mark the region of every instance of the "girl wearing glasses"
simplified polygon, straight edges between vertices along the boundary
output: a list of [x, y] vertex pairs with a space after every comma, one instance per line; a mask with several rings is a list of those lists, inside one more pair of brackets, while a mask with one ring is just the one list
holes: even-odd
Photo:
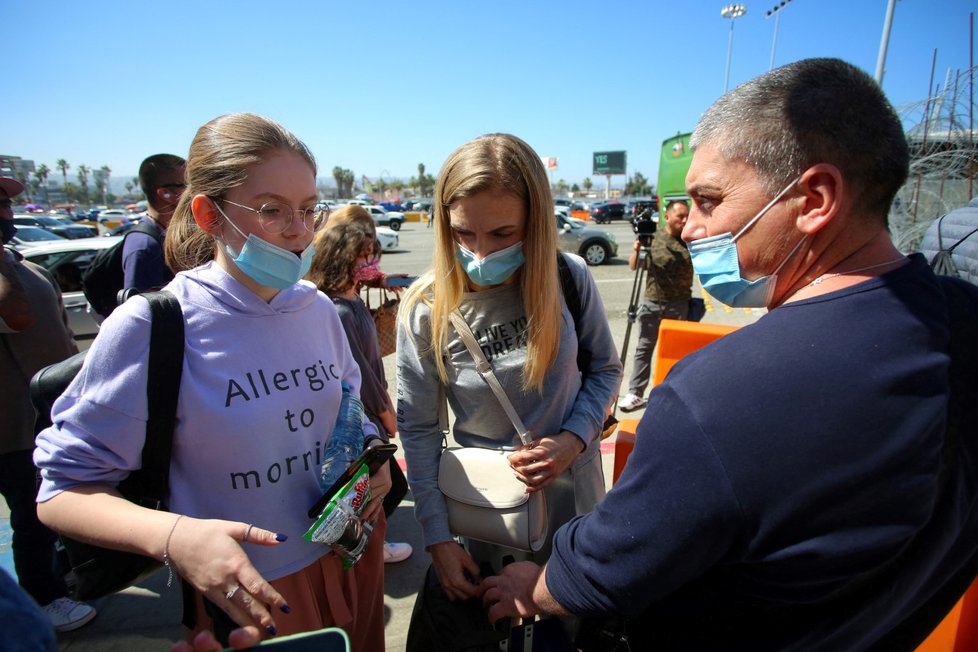
[[[146, 373], [150, 325], [148, 303], [138, 299], [123, 304], [105, 321], [80, 373], [56, 407], [53, 426], [40, 434], [35, 459], [42, 472], [38, 514], [52, 528], [102, 546], [132, 551], [166, 561], [185, 581], [184, 623], [191, 631], [213, 628], [222, 639], [234, 624], [257, 626], [267, 637], [337, 626], [347, 630], [356, 650], [384, 649], [382, 541], [386, 525], [379, 508], [390, 483], [386, 466], [370, 479], [374, 498], [363, 514], [365, 520], [380, 517], [365, 556], [349, 571], [325, 545], [305, 542], [302, 536], [310, 524], [305, 512], [321, 495], [318, 469], [339, 409], [343, 382], [359, 395], [361, 376], [333, 304], [302, 278], [312, 261], [314, 233], [325, 223], [325, 213], [317, 211], [316, 164], [306, 146], [278, 124], [253, 114], [229, 114], [209, 122], [196, 133], [186, 164], [187, 187], [166, 235], [167, 263], [180, 274], [166, 287], [180, 302], [185, 323], [185, 349], [169, 478], [168, 513], [141, 508], [119, 497], [114, 486], [139, 464], [147, 417]], [[364, 419], [365, 446], [378, 437], [375, 426]]]
[[[452, 600], [481, 596], [480, 564], [487, 561], [497, 573], [504, 557], [542, 562], [549, 556], [550, 541], [532, 555], [468, 540], [464, 548], [455, 544], [438, 484], [438, 465], [442, 446], [437, 399], [442, 385], [455, 417], [452, 436], [462, 445], [504, 449], [514, 444], [515, 429], [476, 368], [476, 364], [448, 320], [457, 308], [473, 331], [514, 407], [535, 440], [508, 456], [514, 473], [532, 491], [546, 491], [551, 534], [573, 516], [590, 510], [605, 493], [599, 450], [599, 434], [619, 386], [622, 369], [594, 281], [579, 256], [564, 255], [579, 296], [582, 314], [577, 325], [562, 298], [558, 267], [556, 223], [547, 176], [539, 156], [523, 141], [508, 134], [491, 134], [466, 143], [450, 155], [439, 173], [434, 200], [435, 242], [434, 267], [411, 286], [402, 303], [397, 346], [398, 425], [408, 464], [408, 477], [416, 503], [416, 513], [440, 583]], [[576, 353], [581, 346], [592, 353], [585, 380], [579, 372]]]

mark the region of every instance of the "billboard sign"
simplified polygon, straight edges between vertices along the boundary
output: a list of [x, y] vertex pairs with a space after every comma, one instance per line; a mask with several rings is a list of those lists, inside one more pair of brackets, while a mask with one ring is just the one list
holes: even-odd
[[595, 152], [593, 155], [593, 175], [617, 175], [626, 173], [626, 151], [611, 151], [609, 152]]

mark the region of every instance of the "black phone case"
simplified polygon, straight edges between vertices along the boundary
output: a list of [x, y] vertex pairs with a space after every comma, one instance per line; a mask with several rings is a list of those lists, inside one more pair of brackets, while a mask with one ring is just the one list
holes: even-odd
[[366, 464], [371, 475], [386, 463], [398, 448], [396, 444], [388, 443], [366, 448], [350, 466], [345, 470], [343, 474], [322, 496], [308, 511], [308, 518], [316, 519], [336, 493], [346, 484], [350, 481], [362, 464]]

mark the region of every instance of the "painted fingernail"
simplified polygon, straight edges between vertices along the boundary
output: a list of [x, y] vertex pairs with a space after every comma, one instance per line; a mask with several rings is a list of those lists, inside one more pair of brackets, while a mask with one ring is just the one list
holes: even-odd
[[276, 636], [277, 634], [277, 630], [275, 627], [270, 625], [265, 628], [269, 635], [272, 636]]
[[291, 613], [291, 608], [287, 605], [280, 605], [280, 610], [284, 613], [288, 614]]
[[284, 534], [278, 533], [275, 536], [276, 541], [281, 542], [287, 541], [288, 537], [288, 536]]

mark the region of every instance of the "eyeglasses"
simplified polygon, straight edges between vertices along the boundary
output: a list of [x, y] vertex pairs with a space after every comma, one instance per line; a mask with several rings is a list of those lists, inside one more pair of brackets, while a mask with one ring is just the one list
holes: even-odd
[[267, 202], [257, 209], [221, 198], [222, 203], [230, 204], [258, 214], [259, 223], [263, 230], [274, 235], [283, 233], [291, 224], [296, 212], [300, 213], [302, 225], [308, 232], [317, 232], [325, 225], [330, 209], [324, 204], [320, 204], [314, 207], [295, 211], [292, 207], [285, 203], [277, 201]]

